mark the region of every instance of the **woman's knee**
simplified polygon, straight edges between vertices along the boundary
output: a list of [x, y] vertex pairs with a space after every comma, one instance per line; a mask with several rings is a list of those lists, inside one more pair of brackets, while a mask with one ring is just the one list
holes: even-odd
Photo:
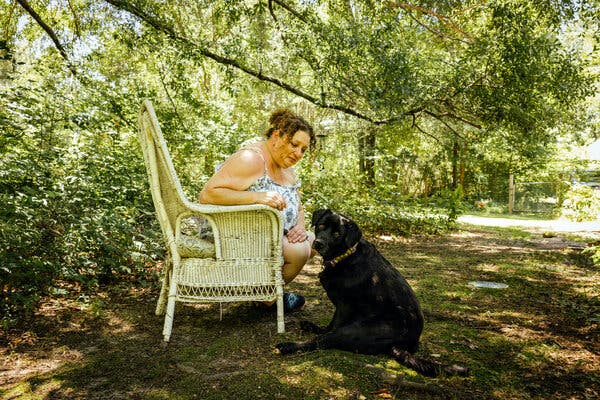
[[[309, 239], [303, 242], [297, 243], [292, 243], [288, 242], [286, 238], [284, 238], [282, 251], [283, 251], [284, 260], [287, 262], [298, 262], [303, 260], [305, 262], [307, 261], [310, 255], [312, 242], [309, 235]], [[314, 241], [314, 234], [313, 239]]]
[[284, 237], [283, 250], [284, 263], [283, 270], [283, 276], [286, 283], [294, 279], [304, 266], [310, 257], [311, 253], [311, 243], [310, 239], [301, 243], [289, 243]]

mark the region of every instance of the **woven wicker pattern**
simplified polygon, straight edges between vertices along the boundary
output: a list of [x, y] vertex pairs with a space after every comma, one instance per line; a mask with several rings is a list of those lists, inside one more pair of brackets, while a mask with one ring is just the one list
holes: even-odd
[[[166, 312], [163, 333], [165, 341], [169, 341], [172, 329], [176, 302], [217, 302], [277, 300], [277, 326], [279, 334], [284, 332], [283, 299], [283, 281], [280, 268], [283, 264], [282, 249], [283, 226], [280, 214], [277, 210], [264, 205], [230, 206], [207, 205], [189, 202], [183, 192], [151, 103], [145, 99], [139, 114], [139, 138], [142, 148], [155, 208], [165, 241], [168, 255], [165, 261], [163, 284], [156, 311], [160, 316]], [[182, 234], [183, 225], [196, 217], [205, 218], [211, 226], [215, 244]]]
[[182, 234], [177, 242], [178, 251], [181, 257], [188, 258], [214, 258], [216, 253], [214, 243], [195, 237], [188, 236]]

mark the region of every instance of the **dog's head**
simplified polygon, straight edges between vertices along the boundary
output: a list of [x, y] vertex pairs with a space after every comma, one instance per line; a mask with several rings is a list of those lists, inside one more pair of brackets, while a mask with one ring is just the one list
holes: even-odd
[[362, 232], [356, 223], [347, 217], [343, 215], [327, 209], [321, 209], [315, 211], [312, 215], [312, 219], [311, 224], [314, 228], [315, 234], [315, 240], [312, 247], [326, 260], [330, 260], [344, 253], [350, 248], [360, 241], [362, 236]]

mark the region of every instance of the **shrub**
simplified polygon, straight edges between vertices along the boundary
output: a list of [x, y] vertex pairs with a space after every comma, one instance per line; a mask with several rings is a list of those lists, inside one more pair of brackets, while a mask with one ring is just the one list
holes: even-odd
[[562, 215], [570, 220], [580, 222], [597, 220], [600, 216], [600, 190], [595, 189], [581, 184], [576, 184], [566, 193], [565, 198], [562, 204]]
[[40, 162], [29, 154], [17, 154], [4, 157], [0, 162], [0, 201], [2, 205], [0, 209], [0, 305], [1, 323], [4, 328], [12, 326], [31, 315], [40, 297], [45, 294], [60, 270], [61, 264], [60, 243], [63, 226], [54, 216], [56, 209], [60, 207], [61, 201], [60, 195], [51, 190], [51, 174], [48, 164]]
[[58, 280], [75, 281], [88, 290], [102, 284], [115, 283], [117, 279], [154, 284], [156, 276], [145, 268], [145, 262], [158, 255], [162, 246], [158, 238], [160, 233], [154, 214], [143, 163], [136, 147], [125, 144], [116, 144], [112, 149], [90, 149], [90, 153], [73, 162], [65, 150], [58, 147], [23, 146], [18, 151], [6, 152], [0, 159], [0, 230], [0, 326], [5, 330], [26, 322], [36, 309], [39, 299], [50, 292]]
[[304, 187], [303, 198], [305, 207], [309, 213], [320, 208], [330, 208], [343, 214], [347, 215], [357, 222], [365, 232], [373, 233], [383, 233], [396, 235], [427, 234], [434, 234], [443, 232], [454, 228], [456, 218], [460, 211], [460, 194], [455, 192], [449, 192], [441, 196], [424, 200], [413, 200], [404, 198], [388, 187], [382, 185], [371, 187], [362, 184], [360, 178], [356, 177], [345, 179], [338, 176], [334, 177], [321, 173], [303, 181]]

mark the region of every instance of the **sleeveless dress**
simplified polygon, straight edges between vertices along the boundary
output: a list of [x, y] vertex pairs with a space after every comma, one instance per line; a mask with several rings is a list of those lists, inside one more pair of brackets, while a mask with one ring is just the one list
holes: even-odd
[[300, 198], [298, 190], [301, 186], [300, 181], [293, 185], [283, 185], [276, 182], [272, 179], [268, 173], [266, 161], [261, 150], [255, 147], [250, 146], [245, 148], [246, 149], [256, 152], [262, 159], [264, 163], [264, 174], [260, 177], [247, 189], [248, 191], [261, 192], [271, 191], [279, 193], [283, 197], [286, 202], [286, 206], [284, 210], [281, 211], [284, 224], [284, 233], [287, 233], [290, 229], [296, 225], [299, 215]]

